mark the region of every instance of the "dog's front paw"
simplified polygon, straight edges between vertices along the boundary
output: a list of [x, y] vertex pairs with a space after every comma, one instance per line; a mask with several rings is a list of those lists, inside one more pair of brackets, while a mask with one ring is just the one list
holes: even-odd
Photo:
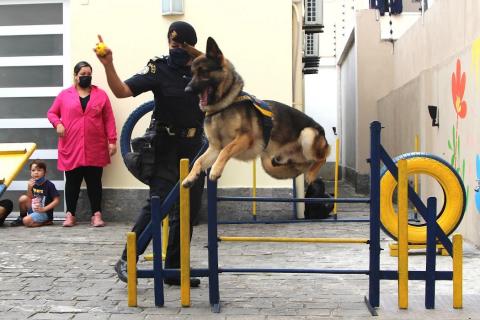
[[196, 176], [192, 176], [188, 175], [182, 182], [182, 186], [185, 188], [189, 188], [193, 186], [195, 182], [197, 177]]
[[213, 181], [214, 181], [218, 180], [221, 176], [221, 172], [217, 171], [218, 170], [211, 169], [209, 176], [209, 179]]

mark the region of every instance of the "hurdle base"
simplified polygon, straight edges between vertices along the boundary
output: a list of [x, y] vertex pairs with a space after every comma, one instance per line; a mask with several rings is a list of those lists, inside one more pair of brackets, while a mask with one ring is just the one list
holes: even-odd
[[[407, 249], [409, 253], [413, 253], [412, 250], [422, 250], [420, 251], [416, 251], [418, 254], [418, 252], [422, 253], [426, 253], [426, 245], [424, 244], [409, 244]], [[395, 242], [389, 244], [389, 248], [390, 256], [393, 257], [398, 257], [398, 244], [399, 243]], [[449, 256], [448, 252], [442, 244], [437, 244], [436, 246], [436, 250], [437, 254], [444, 256]]]
[[366, 297], [368, 296], [364, 296], [364, 301], [366, 305], [367, 309], [368, 309], [372, 316], [378, 316], [378, 314], [375, 308], [375, 307], [372, 306], [368, 298]]
[[[148, 253], [150, 254], [145, 254], [144, 256], [144, 260], [147, 261], [153, 261], [153, 257], [154, 257], [153, 253]], [[166, 257], [166, 256], [163, 252], [162, 254], [162, 260], [164, 261]]]
[[220, 303], [214, 303], [216, 304], [212, 304], [211, 307], [211, 311], [214, 313], [220, 313]]

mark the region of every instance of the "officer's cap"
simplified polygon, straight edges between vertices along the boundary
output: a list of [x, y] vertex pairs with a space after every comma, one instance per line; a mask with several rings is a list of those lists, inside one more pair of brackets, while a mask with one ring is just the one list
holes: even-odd
[[197, 38], [195, 30], [189, 23], [182, 21], [176, 21], [171, 24], [169, 28], [167, 36], [169, 40], [171, 39], [177, 42], [181, 43], [185, 42], [193, 46], [197, 43]]

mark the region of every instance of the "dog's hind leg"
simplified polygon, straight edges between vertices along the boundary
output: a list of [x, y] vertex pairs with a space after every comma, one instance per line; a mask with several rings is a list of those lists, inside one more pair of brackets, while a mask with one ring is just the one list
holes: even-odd
[[251, 146], [252, 148], [253, 139], [250, 135], [244, 134], [237, 137], [231, 142], [227, 145], [221, 150], [217, 159], [213, 165], [210, 172], [209, 178], [212, 180], [217, 180], [221, 175], [227, 162], [232, 158], [247, 151]]
[[318, 173], [321, 167], [325, 164], [326, 160], [325, 158], [314, 162], [308, 169], [308, 170], [305, 175], [307, 176], [305, 178], [307, 183], [310, 184], [314, 181], [315, 181], [318, 175]]
[[209, 147], [194, 163], [190, 172], [187, 176], [182, 182], [182, 187], [190, 188], [198, 178], [201, 172], [211, 167], [211, 166], [215, 161], [218, 157], [219, 151], [210, 147]]

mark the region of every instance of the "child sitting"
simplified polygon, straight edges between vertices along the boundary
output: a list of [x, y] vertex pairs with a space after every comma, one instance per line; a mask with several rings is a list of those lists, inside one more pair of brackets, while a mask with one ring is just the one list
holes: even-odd
[[28, 183], [27, 194], [20, 197], [19, 201], [20, 217], [24, 226], [31, 227], [37, 227], [54, 223], [53, 222], [53, 209], [59, 204], [60, 200], [59, 194], [54, 184], [45, 178], [46, 172], [46, 165], [43, 161], [34, 160], [30, 165], [31, 178]]

